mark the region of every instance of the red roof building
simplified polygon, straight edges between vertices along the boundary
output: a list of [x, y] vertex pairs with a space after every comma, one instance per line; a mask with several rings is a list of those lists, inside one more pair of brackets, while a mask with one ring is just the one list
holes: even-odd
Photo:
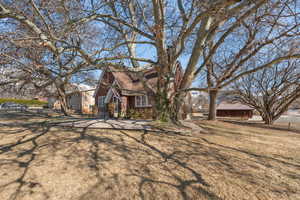
[[245, 105], [238, 103], [233, 103], [221, 102], [217, 107], [217, 117], [231, 117], [247, 119], [252, 118], [254, 109], [246, 105]]

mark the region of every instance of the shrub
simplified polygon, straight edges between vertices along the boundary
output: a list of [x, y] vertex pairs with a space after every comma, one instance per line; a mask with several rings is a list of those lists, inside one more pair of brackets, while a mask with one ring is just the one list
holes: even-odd
[[151, 108], [142, 108], [140, 109], [129, 109], [124, 116], [124, 118], [129, 119], [152, 119], [152, 112], [153, 112]]
[[127, 113], [126, 118], [133, 119], [138, 119], [142, 117], [141, 113], [137, 111], [134, 109], [129, 109], [129, 111]]

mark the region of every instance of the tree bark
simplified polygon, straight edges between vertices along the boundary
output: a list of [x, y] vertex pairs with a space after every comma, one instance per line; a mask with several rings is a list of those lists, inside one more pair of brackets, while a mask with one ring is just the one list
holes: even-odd
[[175, 95], [173, 101], [171, 106], [170, 104], [170, 111], [171, 111], [170, 115], [170, 119], [173, 123], [177, 124], [178, 121], [186, 118], [186, 116], [189, 112], [188, 107], [190, 105], [186, 105], [190, 102], [186, 102], [186, 94], [182, 93], [179, 93]]
[[60, 97], [61, 112], [66, 116], [69, 116], [69, 111], [68, 106], [66, 101], [66, 97]]
[[275, 122], [274, 121], [273, 117], [269, 116], [265, 116], [264, 115], [263, 120], [266, 125], [271, 125]]
[[57, 87], [58, 95], [61, 107], [61, 111], [65, 116], [69, 116], [69, 110], [67, 102], [67, 99], [65, 91], [64, 86], [60, 85], [62, 86]]
[[208, 120], [216, 120], [216, 107], [217, 95], [218, 91], [216, 90], [210, 90], [209, 93], [209, 111]]
[[156, 120], [158, 120], [164, 122], [169, 122], [171, 118], [170, 111], [170, 103], [167, 98], [166, 94], [163, 92], [161, 93], [155, 98], [157, 98], [156, 101]]
[[152, 118], [153, 120], [157, 120], [157, 116], [158, 112], [157, 108], [157, 104], [156, 101], [157, 103], [156, 97], [154, 93], [148, 93], [148, 97], [151, 105], [152, 105]]

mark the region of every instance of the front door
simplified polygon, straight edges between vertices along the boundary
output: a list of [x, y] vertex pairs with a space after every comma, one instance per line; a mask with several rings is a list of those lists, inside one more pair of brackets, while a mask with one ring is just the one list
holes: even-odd
[[121, 106], [119, 98], [115, 97], [113, 97], [114, 107], [114, 114], [113, 114], [115, 118], [118, 118], [120, 115], [120, 104]]

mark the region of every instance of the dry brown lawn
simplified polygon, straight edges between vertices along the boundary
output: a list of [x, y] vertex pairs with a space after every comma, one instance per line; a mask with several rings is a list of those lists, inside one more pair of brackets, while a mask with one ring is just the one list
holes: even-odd
[[288, 122], [276, 122], [274, 125], [275, 128], [288, 129], [289, 131], [289, 129], [300, 133], [300, 122], [294, 122], [289, 124]]
[[143, 199], [164, 200], [190, 199], [225, 200], [300, 200], [300, 134], [289, 132], [236, 125], [222, 122], [196, 122], [202, 127], [197, 131], [182, 134], [172, 133], [137, 131], [82, 129], [74, 129], [52, 126], [46, 123], [41, 123], [41, 118], [32, 118], [26, 121], [13, 118], [0, 118], [0, 200], [20, 199], [25, 200], [41, 200], [45, 199], [54, 200], [128, 200]]

